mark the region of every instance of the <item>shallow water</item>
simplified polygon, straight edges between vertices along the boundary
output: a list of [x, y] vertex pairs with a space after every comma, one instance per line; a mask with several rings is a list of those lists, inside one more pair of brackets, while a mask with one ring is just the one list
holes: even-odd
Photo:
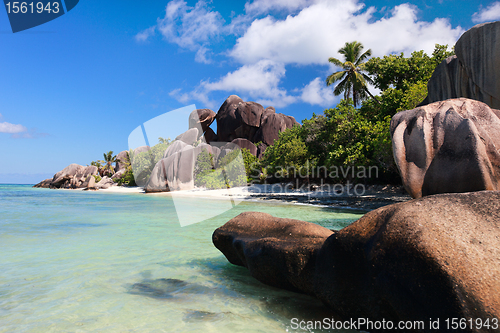
[[[294, 218], [316, 223], [332, 229], [339, 229], [359, 218], [361, 213], [338, 211], [320, 207], [244, 202], [221, 215], [203, 222], [180, 228], [171, 198], [147, 195], [38, 189], [17, 185], [0, 185], [0, 332], [283, 332], [305, 332], [291, 328], [291, 319], [319, 320], [330, 315], [319, 301], [306, 296], [269, 287], [250, 277], [246, 269], [229, 264], [223, 255], [212, 245], [211, 236], [215, 229], [243, 211], [261, 211], [280, 217]], [[198, 198], [201, 207], [219, 205], [217, 200], [204, 201]]]

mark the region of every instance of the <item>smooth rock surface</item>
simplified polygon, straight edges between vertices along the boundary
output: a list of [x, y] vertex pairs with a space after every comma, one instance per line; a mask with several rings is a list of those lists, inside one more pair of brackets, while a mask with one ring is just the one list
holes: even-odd
[[[460, 194], [441, 194], [383, 207], [368, 213], [357, 221], [328, 238], [316, 257], [315, 295], [345, 318], [369, 318], [373, 320], [423, 320], [428, 324], [429, 318], [440, 319], [443, 326], [445, 318], [499, 318], [500, 314], [500, 222], [500, 192], [495, 190]], [[477, 330], [462, 330], [466, 332]]]
[[279, 288], [311, 294], [313, 290], [313, 281], [315, 266], [315, 255], [332, 231], [315, 224], [291, 219], [285, 219], [277, 218], [265, 213], [253, 212], [246, 212], [237, 216], [215, 231], [212, 239], [214, 244], [226, 257], [232, 264], [247, 267], [253, 277], [266, 284]]
[[[197, 109], [192, 112], [189, 117], [189, 129], [194, 128], [200, 129], [201, 127], [201, 132], [204, 133], [209, 127], [215, 119], [216, 117], [216, 113], [210, 109]], [[200, 128], [197, 127], [200, 126]]]
[[456, 55], [445, 60], [437, 66], [428, 84], [428, 96], [421, 105], [427, 104], [448, 99], [463, 97], [481, 101], [496, 109], [500, 109], [500, 74], [499, 70], [500, 62], [500, 28], [500, 22], [485, 23], [477, 25], [465, 32], [456, 43], [454, 48]]
[[461, 98], [431, 104], [414, 109], [397, 113], [391, 120], [391, 129], [394, 157], [406, 189], [411, 196], [415, 198], [438, 193], [454, 193], [485, 190], [500, 190], [500, 111], [491, 109], [485, 104], [477, 101]]

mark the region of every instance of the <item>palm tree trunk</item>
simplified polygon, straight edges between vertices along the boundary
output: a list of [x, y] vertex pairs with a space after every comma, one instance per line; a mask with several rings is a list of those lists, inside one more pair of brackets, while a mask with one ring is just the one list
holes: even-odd
[[372, 99], [376, 101], [379, 105], [381, 105], [380, 101], [373, 96], [369, 91], [367, 88], [366, 91]]

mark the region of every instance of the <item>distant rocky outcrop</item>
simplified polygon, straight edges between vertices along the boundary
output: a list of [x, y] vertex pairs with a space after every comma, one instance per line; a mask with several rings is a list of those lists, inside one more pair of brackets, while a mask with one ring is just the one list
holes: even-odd
[[[482, 191], [473, 193], [451, 194], [441, 194], [383, 207], [368, 213], [360, 219], [342, 230], [334, 232], [311, 223], [272, 217], [261, 213], [243, 213], [216, 230], [213, 235], [214, 244], [232, 264], [247, 267], [252, 275], [265, 284], [314, 295], [330, 307], [344, 320], [366, 318], [372, 321], [424, 321], [428, 326], [429, 318], [441, 320], [442, 325], [447, 318], [498, 318], [500, 313], [500, 249], [497, 242], [500, 237], [500, 191]], [[462, 332], [475, 332], [480, 330], [466, 328]], [[427, 325], [423, 331], [432, 331]]]
[[477, 25], [465, 32], [457, 42], [454, 48], [456, 55], [444, 60], [435, 70], [428, 84], [428, 96], [421, 105], [427, 104], [448, 99], [463, 97], [481, 101], [496, 109], [500, 109], [500, 73], [499, 69], [500, 59], [500, 48], [498, 41], [500, 34], [500, 22], [491, 22]]
[[[111, 179], [95, 184], [96, 189], [111, 185], [111, 181], [119, 182], [127, 172], [127, 166], [132, 165], [135, 181], [137, 186], [145, 187], [145, 192], [158, 192], [178, 190], [186, 190], [194, 188], [194, 169], [198, 155], [205, 149], [210, 153], [215, 164], [222, 158], [237, 148], [244, 148], [249, 150], [251, 154], [261, 158], [266, 148], [274, 143], [280, 132], [298, 124], [293, 117], [276, 113], [273, 107], [266, 108], [255, 102], [246, 102], [236, 95], [231, 95], [224, 101], [217, 114], [209, 109], [197, 109], [191, 112], [188, 119], [188, 129], [176, 137], [164, 152], [158, 151], [158, 147], [140, 146], [130, 151], [122, 151], [116, 157], [117, 161]], [[40, 182], [34, 187], [67, 188], [78, 188], [87, 187], [92, 180], [88, 176], [97, 174], [97, 167], [84, 167], [72, 164], [55, 175], [53, 179]], [[215, 120], [217, 124], [217, 134], [210, 126]]]
[[33, 187], [54, 188], [63, 188], [67, 189], [84, 188], [88, 186], [91, 177], [98, 174], [98, 168], [94, 166], [83, 166], [76, 164], [71, 164], [62, 170], [56, 173], [51, 180], [47, 179], [36, 185]]
[[122, 151], [116, 155], [116, 163], [115, 172], [120, 172], [121, 170], [125, 170], [128, 164], [129, 165], [130, 164], [129, 153], [129, 152], [125, 150], [126, 151]]
[[500, 111], [491, 108], [481, 102], [463, 98], [434, 103], [414, 109], [397, 113], [391, 120], [391, 132], [394, 157], [405, 187], [411, 196], [415, 198], [438, 193], [454, 193], [485, 190], [500, 190]]

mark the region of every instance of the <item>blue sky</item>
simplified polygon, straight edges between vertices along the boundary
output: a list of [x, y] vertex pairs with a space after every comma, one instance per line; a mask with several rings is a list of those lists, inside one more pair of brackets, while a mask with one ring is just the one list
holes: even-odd
[[500, 2], [467, 0], [362, 1], [354, 0], [287, 0], [219, 1], [90, 1], [82, 0], [72, 11], [48, 23], [16, 34], [12, 33], [5, 9], [0, 9], [0, 183], [34, 183], [49, 177], [71, 163], [87, 165], [93, 160], [102, 159], [102, 153], [111, 150], [117, 153], [128, 148], [128, 136], [138, 126], [159, 115], [191, 104], [216, 111], [229, 95], [236, 94], [244, 99], [275, 107], [280, 112], [291, 115], [300, 121], [335, 105], [339, 101], [324, 84], [325, 77], [336, 69], [328, 64], [328, 56], [340, 57], [336, 51], [347, 41], [359, 40], [377, 56], [423, 49], [430, 53], [436, 43], [453, 45], [463, 32], [476, 24], [500, 19]]

